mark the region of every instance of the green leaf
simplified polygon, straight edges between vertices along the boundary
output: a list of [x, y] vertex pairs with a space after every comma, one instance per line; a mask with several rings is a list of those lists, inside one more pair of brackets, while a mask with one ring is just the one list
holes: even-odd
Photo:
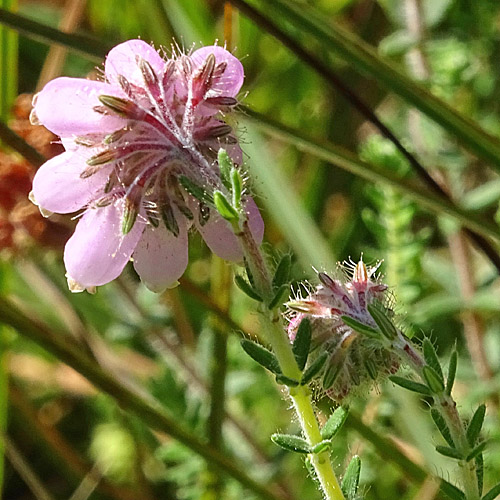
[[303, 375], [301, 381], [301, 385], [306, 385], [322, 370], [329, 355], [327, 352], [323, 352], [306, 370]]
[[331, 443], [332, 444], [330, 440], [324, 440], [312, 447], [312, 453], [317, 454], [319, 454], [327, 450], [331, 447]]
[[424, 395], [431, 395], [431, 392], [427, 386], [417, 382], [410, 380], [397, 376], [390, 376], [389, 379], [394, 383], [408, 390]]
[[373, 304], [368, 304], [367, 308], [370, 314], [382, 333], [387, 339], [392, 340], [397, 337], [397, 330], [393, 323], [388, 317], [386, 313], [382, 308], [384, 306]]
[[474, 459], [483, 452], [487, 445], [487, 441], [484, 441], [479, 444], [467, 455], [466, 460], [468, 462]]
[[232, 198], [233, 205], [236, 209], [240, 209], [241, 205], [241, 200], [243, 188], [243, 180], [239, 172], [236, 168], [232, 168], [230, 175], [231, 186]]
[[423, 376], [432, 392], [438, 394], [444, 391], [445, 386], [442, 380], [439, 376], [434, 369], [427, 365], [423, 367], [422, 372]]
[[251, 298], [259, 302], [261, 302], [264, 300], [260, 296], [255, 290], [243, 277], [239, 275], [235, 275], [234, 279], [236, 284], [241, 291], [242, 291]]
[[434, 370], [441, 380], [444, 387], [444, 378], [441, 366], [435, 349], [430, 339], [426, 337], [423, 342], [423, 350], [424, 358], [427, 364]]
[[299, 381], [296, 380], [286, 376], [282, 374], [278, 374], [277, 373], [276, 378], [277, 383], [288, 386], [289, 387], [295, 387], [299, 385]]
[[340, 317], [344, 323], [352, 329], [357, 332], [368, 337], [375, 339], [380, 339], [381, 337], [380, 332], [376, 330], [369, 326], [365, 325], [361, 323], [349, 316], [344, 315]]
[[440, 432], [443, 437], [451, 448], [455, 446], [450, 431], [445, 421], [440, 412], [437, 409], [433, 408], [431, 410], [431, 415], [433, 420]]
[[453, 500], [466, 500], [465, 494], [458, 488], [452, 484], [445, 480], [441, 480], [441, 489], [447, 496]]
[[458, 359], [458, 354], [457, 350], [455, 346], [451, 354], [449, 363], [448, 368], [447, 380], [446, 385], [446, 394], [451, 395], [452, 390], [455, 379], [457, 367]]
[[479, 454], [475, 459], [477, 480], [479, 493], [481, 495], [483, 491], [484, 473], [484, 463], [483, 454]]
[[274, 296], [272, 300], [270, 301], [268, 305], [268, 309], [271, 310], [283, 304], [285, 294], [288, 295], [289, 288], [289, 284], [284, 284], [276, 291]]
[[359, 484], [359, 480], [361, 468], [361, 461], [359, 456], [354, 456], [347, 467], [341, 484], [341, 488], [347, 500], [355, 500], [357, 493]]
[[291, 435], [285, 434], [274, 434], [270, 437], [272, 441], [283, 449], [297, 453], [306, 453], [306, 454], [311, 452], [311, 448], [307, 442], [302, 438], [298, 436]]
[[301, 371], [304, 370], [308, 357], [310, 349], [311, 341], [311, 326], [309, 318], [305, 318], [300, 322], [292, 347], [293, 352], [298, 366]]
[[470, 446], [474, 446], [481, 431], [484, 421], [486, 410], [486, 406], [483, 404], [478, 407], [473, 416], [467, 428], [467, 439]]
[[248, 355], [258, 363], [270, 371], [275, 374], [281, 374], [281, 369], [279, 363], [274, 354], [262, 346], [258, 344], [247, 339], [243, 339], [241, 342], [242, 347]]
[[499, 483], [496, 485], [491, 489], [483, 496], [481, 500], [495, 500], [500, 493], [500, 483]]
[[216, 209], [221, 216], [225, 219], [231, 222], [239, 220], [239, 215], [238, 211], [234, 208], [221, 191], [216, 190], [213, 195], [213, 201]]
[[464, 458], [463, 454], [458, 450], [455, 448], [448, 447], [438, 445], [440, 446], [436, 446], [436, 451], [441, 454], [445, 456], [459, 460], [463, 460]]
[[291, 266], [291, 255], [287, 253], [283, 256], [278, 265], [275, 272], [273, 279], [273, 288], [278, 288], [285, 284], [289, 283], [289, 278]]
[[334, 411], [326, 423], [321, 430], [321, 435], [323, 439], [332, 439], [338, 432], [346, 421], [348, 414], [348, 409], [341, 406]]

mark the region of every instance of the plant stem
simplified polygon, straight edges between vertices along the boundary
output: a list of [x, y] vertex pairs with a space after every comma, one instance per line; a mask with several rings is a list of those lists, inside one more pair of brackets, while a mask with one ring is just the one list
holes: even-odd
[[[301, 372], [297, 364], [278, 309], [270, 310], [264, 305], [265, 310], [261, 316], [267, 338], [279, 363], [283, 375], [295, 380], [300, 380]], [[272, 281], [263, 256], [253, 237], [246, 220], [241, 223], [242, 231], [235, 227], [235, 233], [238, 237], [257, 290], [264, 299], [264, 304], [269, 304], [273, 297]], [[300, 386], [290, 388], [289, 392], [303, 433], [309, 445], [313, 447], [322, 441], [321, 433], [311, 400], [309, 387]], [[309, 455], [326, 500], [345, 500], [330, 460], [328, 451]]]
[[[444, 420], [449, 430], [454, 444], [457, 449], [465, 458], [472, 450], [467, 438], [466, 430], [457, 410], [457, 405], [452, 396], [447, 394], [444, 389], [441, 393], [433, 394], [434, 404]], [[426, 379], [423, 374], [423, 368], [427, 365], [421, 355], [400, 332], [397, 341], [392, 346], [402, 358], [407, 360], [409, 364], [418, 375], [424, 384]], [[460, 476], [464, 487], [466, 500], [480, 500], [478, 485], [476, 471], [476, 463], [474, 459], [467, 461], [463, 459], [458, 461], [459, 467], [461, 471]]]

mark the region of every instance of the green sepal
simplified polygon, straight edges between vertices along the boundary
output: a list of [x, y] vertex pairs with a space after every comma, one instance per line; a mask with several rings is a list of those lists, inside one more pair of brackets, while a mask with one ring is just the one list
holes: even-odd
[[300, 370], [303, 371], [307, 361], [310, 349], [312, 332], [311, 334], [311, 326], [309, 318], [304, 318], [300, 323], [296, 333], [295, 338], [293, 342], [292, 348], [295, 359]]
[[389, 379], [394, 383], [406, 389], [426, 396], [431, 395], [430, 389], [425, 385], [402, 377], [396, 376], [390, 376]]
[[381, 307], [374, 304], [368, 304], [367, 308], [370, 314], [384, 336], [390, 340], [396, 339], [397, 335], [397, 330], [393, 323], [386, 315], [385, 311], [381, 310]]
[[436, 451], [441, 454], [447, 457], [449, 457], [458, 460], [463, 460], [464, 458], [463, 454], [458, 450], [454, 448], [439, 445], [437, 446], [436, 447]]
[[499, 483], [492, 488], [483, 496], [481, 500], [495, 500], [500, 493], [500, 483]]
[[274, 354], [268, 350], [264, 347], [258, 344], [247, 339], [243, 339], [241, 342], [242, 347], [247, 354], [258, 363], [270, 371], [275, 374], [281, 374], [281, 369], [278, 361]]
[[355, 331], [370, 338], [377, 339], [381, 339], [380, 332], [369, 326], [365, 325], [349, 316], [343, 315], [345, 316], [341, 316], [342, 321], [348, 326]]
[[233, 163], [226, 150], [221, 147], [218, 152], [218, 165], [220, 170], [222, 182], [227, 189], [231, 189], [231, 180], [230, 178], [231, 170], [233, 167]]
[[241, 206], [241, 201], [243, 189], [243, 180], [238, 170], [234, 166], [231, 170], [230, 175], [231, 186], [232, 198], [233, 206], [238, 210]]
[[327, 450], [331, 447], [332, 444], [330, 440], [324, 440], [312, 447], [312, 453], [315, 454], [319, 454]]
[[422, 368], [422, 374], [428, 386], [432, 392], [438, 394], [444, 391], [445, 386], [443, 381], [432, 367], [427, 365]]
[[270, 437], [272, 441], [283, 449], [297, 453], [304, 453], [306, 454], [311, 452], [311, 448], [307, 442], [302, 438], [298, 436], [291, 435], [285, 434], [274, 434]]
[[343, 363], [332, 363], [327, 367], [323, 376], [322, 385], [323, 389], [327, 390], [331, 388], [334, 384], [343, 367]]
[[443, 437], [450, 447], [454, 447], [456, 443], [454, 443], [449, 429], [444, 419], [439, 411], [434, 408], [431, 411], [431, 416], [433, 420], [440, 432]]
[[127, 200], [126, 199], [124, 206], [124, 210], [123, 210], [121, 230], [122, 234], [125, 235], [129, 233], [132, 229], [136, 221], [138, 214], [138, 210], [135, 204]]
[[341, 406], [335, 410], [321, 430], [321, 435], [323, 439], [332, 439], [338, 432], [346, 421], [348, 414], [348, 410]]
[[271, 310], [282, 304], [284, 295], [288, 292], [289, 286], [288, 284], [284, 284], [276, 291], [274, 296], [272, 300], [270, 301], [268, 305], [268, 309]]
[[299, 381], [296, 380], [286, 376], [282, 374], [277, 374], [276, 377], [276, 382], [279, 384], [285, 385], [289, 387], [296, 387], [299, 385]]
[[487, 445], [487, 441], [484, 441], [479, 444], [467, 455], [466, 460], [468, 462], [474, 459], [483, 452]]
[[364, 365], [369, 375], [372, 380], [377, 380], [378, 373], [376, 364], [373, 360], [369, 359], [364, 360]]
[[239, 275], [235, 275], [234, 279], [236, 284], [241, 291], [242, 291], [251, 298], [259, 302], [261, 302], [264, 300], [260, 296], [254, 289], [243, 277]]
[[446, 386], [446, 394], [451, 395], [452, 390], [455, 379], [457, 367], [458, 359], [458, 353], [455, 346], [452, 352], [450, 358], [448, 369], [447, 379]]
[[287, 284], [289, 280], [291, 265], [291, 254], [285, 254], [282, 258], [277, 267], [274, 275], [272, 284], [275, 289], [280, 288], [283, 284]]
[[485, 414], [486, 410], [486, 406], [482, 403], [476, 410], [467, 428], [466, 435], [467, 433], [467, 439], [471, 447], [474, 446], [481, 431], [484, 421]]
[[341, 487], [343, 493], [347, 500], [355, 500], [357, 493], [359, 484], [359, 480], [361, 468], [361, 459], [355, 455], [351, 460], [345, 471], [344, 476], [342, 480]]
[[216, 190], [213, 195], [213, 201], [216, 209], [221, 216], [225, 219], [231, 222], [239, 220], [239, 213], [232, 205], [221, 191]]
[[198, 185], [187, 177], [182, 175], [178, 177], [180, 183], [185, 190], [195, 198], [199, 201], [204, 202], [211, 203], [215, 202], [208, 192], [202, 187]]
[[423, 352], [424, 358], [427, 364], [434, 370], [441, 380], [444, 386], [444, 378], [440, 362], [435, 349], [430, 339], [426, 337], [423, 342]]
[[164, 204], [161, 208], [161, 213], [162, 219], [168, 231], [170, 231], [176, 238], [179, 234], [179, 227], [173, 210], [170, 204]]
[[302, 377], [301, 381], [301, 385], [307, 385], [322, 369], [328, 357], [328, 352], [323, 352], [305, 371]]

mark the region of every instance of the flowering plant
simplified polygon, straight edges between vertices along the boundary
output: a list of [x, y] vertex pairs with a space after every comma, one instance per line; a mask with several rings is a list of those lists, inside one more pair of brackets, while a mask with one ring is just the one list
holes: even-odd
[[[142, 40], [132, 40], [113, 47], [106, 59], [103, 81], [60, 77], [47, 84], [34, 100], [32, 122], [43, 124], [60, 137], [66, 151], [45, 163], [36, 174], [33, 183], [32, 199], [44, 214], [82, 211], [75, 232], [66, 245], [64, 256], [69, 286], [72, 291], [91, 290], [116, 278], [131, 258], [141, 279], [151, 290], [160, 291], [174, 284], [183, 273], [188, 263], [188, 229], [195, 226], [212, 251], [227, 260], [240, 261], [243, 256], [238, 243], [227, 222], [212, 209], [214, 191], [227, 192], [217, 164], [217, 152], [222, 146], [236, 165], [242, 164], [242, 153], [232, 129], [222, 118], [238, 104], [236, 97], [244, 80], [243, 67], [237, 58], [220, 46], [204, 47], [189, 54], [176, 53], [168, 60]], [[259, 244], [263, 235], [263, 223], [255, 204], [249, 196], [244, 196], [243, 204], [248, 215], [250, 228]]]

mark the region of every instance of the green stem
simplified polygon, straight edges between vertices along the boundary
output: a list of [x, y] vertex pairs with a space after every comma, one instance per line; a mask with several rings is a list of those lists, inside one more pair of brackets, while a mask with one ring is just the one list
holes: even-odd
[[0, 322], [12, 327], [20, 333], [38, 343], [89, 380], [95, 387], [108, 394], [123, 407], [136, 415], [147, 424], [158, 431], [164, 432], [177, 440], [215, 466], [232, 477], [261, 498], [267, 500], [277, 500], [283, 498], [249, 476], [236, 465], [233, 459], [212, 448], [184, 429], [154, 400], [147, 400], [129, 389], [113, 378], [103, 370], [60, 332], [55, 332], [27, 317], [12, 303], [0, 296]]
[[[465, 458], [472, 450], [467, 439], [466, 430], [457, 410], [457, 405], [453, 398], [443, 390], [441, 393], [433, 395], [434, 404], [446, 423], [456, 448]], [[400, 334], [397, 340], [392, 346], [402, 358], [407, 360], [409, 364], [425, 384], [426, 380], [423, 374], [423, 369], [427, 364], [421, 355], [411, 344], [406, 338]], [[457, 461], [461, 472], [460, 477], [464, 486], [465, 494], [467, 500], [480, 500], [480, 496], [478, 486], [475, 460], [467, 461], [465, 459]]]
[[[288, 338], [278, 310], [270, 310], [266, 307], [266, 312], [261, 316], [267, 338], [285, 376], [295, 380], [300, 380], [301, 372], [295, 360], [290, 342]], [[263, 257], [249, 229], [247, 221], [243, 221], [241, 230], [235, 230], [243, 250], [257, 289], [267, 305], [272, 298], [273, 292], [271, 278]], [[290, 387], [289, 394], [292, 400], [302, 431], [310, 446], [313, 447], [322, 441], [321, 433], [311, 400], [310, 389], [306, 386]], [[314, 468], [326, 500], [345, 500], [331, 463], [328, 450], [317, 454], [311, 454], [311, 462]]]

